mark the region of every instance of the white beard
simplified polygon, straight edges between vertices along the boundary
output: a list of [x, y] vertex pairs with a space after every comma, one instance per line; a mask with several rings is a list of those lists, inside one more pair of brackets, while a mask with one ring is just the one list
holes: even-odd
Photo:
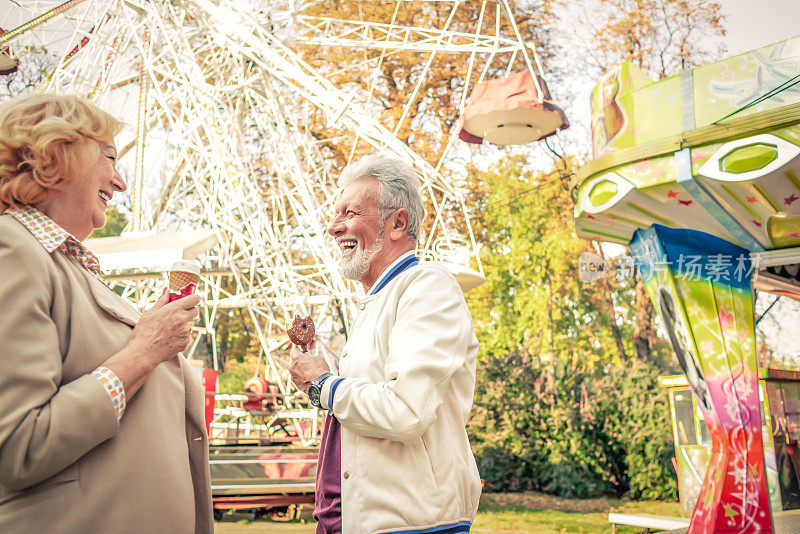
[[[383, 246], [383, 230], [382, 228], [375, 241], [369, 248], [365, 249], [359, 248], [357, 244], [355, 250], [349, 257], [343, 256], [340, 263], [340, 272], [345, 278], [353, 280], [360, 280], [367, 272], [372, 262]], [[352, 238], [352, 236], [344, 236], [339, 239]]]

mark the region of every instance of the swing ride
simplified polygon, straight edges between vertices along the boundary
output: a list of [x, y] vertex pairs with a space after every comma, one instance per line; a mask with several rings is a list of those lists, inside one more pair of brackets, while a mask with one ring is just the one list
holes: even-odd
[[[578, 171], [573, 188], [577, 235], [589, 239], [628, 245], [652, 301], [660, 315], [695, 402], [709, 433], [708, 465], [687, 532], [769, 533], [790, 531], [792, 521], [781, 514], [780, 499], [770, 503], [765, 458], [774, 453], [760, 408], [758, 368], [753, 311], [755, 289], [800, 300], [800, 202], [800, 74], [800, 41], [800, 36], [654, 82], [628, 62], [606, 74], [592, 92], [592, 136], [594, 159]], [[800, 465], [800, 452], [791, 460]]]

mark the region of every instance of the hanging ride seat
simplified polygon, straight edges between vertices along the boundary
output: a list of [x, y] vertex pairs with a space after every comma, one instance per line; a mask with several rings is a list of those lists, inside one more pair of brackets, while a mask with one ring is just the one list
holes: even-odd
[[462, 118], [462, 127], [459, 136], [463, 141], [479, 144], [485, 141], [499, 145], [512, 145], [525, 144], [543, 139], [561, 130], [568, 128], [569, 124], [563, 111], [553, 103], [543, 77], [537, 76], [538, 87], [542, 90], [540, 95], [531, 73], [526, 70], [501, 79], [493, 79], [478, 83], [470, 96], [469, 102], [465, 107]]
[[10, 56], [7, 49], [0, 48], [0, 75], [5, 75], [10, 74], [14, 72], [18, 69], [18, 61]]

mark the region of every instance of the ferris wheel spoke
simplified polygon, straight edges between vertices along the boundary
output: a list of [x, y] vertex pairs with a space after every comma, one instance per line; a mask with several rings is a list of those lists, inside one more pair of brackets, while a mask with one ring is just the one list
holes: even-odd
[[[303, 44], [324, 47], [342, 47], [360, 49], [392, 50], [403, 52], [480, 53], [511, 53], [519, 50], [525, 46], [515, 39], [502, 36], [486, 35], [443, 29], [427, 28], [395, 24], [389, 24], [365, 21], [347, 20], [316, 16], [302, 15], [296, 17], [299, 24], [305, 28], [305, 32], [293, 38], [292, 44]], [[458, 4], [454, 4], [454, 10]]]
[[82, 3], [87, 0], [69, 0], [55, 6], [39, 15], [0, 35], [0, 46], [9, 44], [22, 35], [44, 24], [54, 18], [60, 15]]

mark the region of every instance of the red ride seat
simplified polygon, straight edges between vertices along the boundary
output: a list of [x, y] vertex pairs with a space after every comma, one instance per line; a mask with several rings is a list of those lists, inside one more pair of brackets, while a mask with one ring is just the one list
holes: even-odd
[[268, 381], [260, 377], [252, 377], [244, 384], [244, 389], [249, 398], [243, 405], [246, 410], [261, 411], [271, 411], [275, 409], [278, 404], [282, 404], [278, 385]]

